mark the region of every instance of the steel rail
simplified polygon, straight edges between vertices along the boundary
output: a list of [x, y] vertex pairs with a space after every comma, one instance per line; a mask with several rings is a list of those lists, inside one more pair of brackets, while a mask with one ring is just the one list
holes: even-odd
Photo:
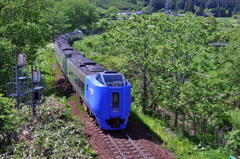
[[138, 147], [135, 143], [127, 134], [127, 132], [126, 134], [123, 130], [123, 132], [128, 138], [128, 139], [131, 143], [138, 151], [144, 158], [145, 159], [149, 159], [145, 153]]
[[123, 153], [121, 149], [113, 139], [108, 133], [108, 137], [109, 139], [114, 145], [117, 149], [124, 159], [128, 159], [126, 155]]

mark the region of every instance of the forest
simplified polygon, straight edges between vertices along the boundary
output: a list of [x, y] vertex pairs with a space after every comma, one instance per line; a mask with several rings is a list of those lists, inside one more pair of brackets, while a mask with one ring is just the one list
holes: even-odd
[[[194, 13], [195, 13], [196, 9], [194, 6], [199, 7], [201, 6], [204, 10], [205, 8], [212, 9], [216, 9], [220, 10], [220, 8], [227, 10], [229, 9], [230, 10], [236, 13], [240, 11], [240, 2], [237, 0], [227, 0], [229, 1], [223, 0], [169, 0], [170, 4], [170, 9], [173, 11], [190, 11]], [[112, 6], [114, 6], [121, 10], [130, 10], [128, 11], [135, 10], [141, 10], [144, 8], [148, 7], [152, 7], [154, 12], [161, 11], [165, 8], [165, 0], [125, 0], [117, 1], [117, 2], [113, 0], [90, 0], [90, 2], [105, 9], [109, 9]]]
[[[54, 80], [54, 74], [50, 64], [57, 61], [51, 57], [54, 49], [52, 44], [58, 35], [78, 30], [82, 30], [84, 34], [83, 40], [75, 42], [74, 47], [88, 57], [109, 69], [118, 71], [124, 74], [132, 85], [132, 110], [130, 118], [144, 124], [151, 130], [153, 139], [157, 143], [162, 143], [163, 147], [173, 152], [176, 158], [226, 158], [231, 155], [236, 157], [240, 155], [240, 87], [239, 83], [240, 71], [240, 38], [239, 21], [231, 17], [230, 12], [238, 15], [240, 10], [240, 4], [239, 0], [225, 1], [207, 0], [203, 1], [193, 0], [195, 1], [175, 0], [171, 1], [171, 9], [185, 13], [185, 17], [172, 16], [161, 13], [165, 7], [165, 1], [151, 0], [144, 1], [140, 0], [124, 0], [115, 2], [110, 0], [64, 0], [60, 1], [52, 0], [14, 0], [10, 1], [0, 0], [0, 121], [0, 157], [20, 158], [30, 156], [28, 150], [32, 145], [39, 149], [30, 153], [40, 158], [58, 154], [60, 157], [76, 157], [94, 158], [95, 154], [89, 147], [89, 143], [85, 137], [73, 136], [72, 143], [65, 143], [63, 138], [55, 138], [63, 132], [67, 138], [69, 132], [81, 133], [84, 124], [72, 115], [68, 106], [63, 108], [66, 103], [66, 97], [63, 97], [62, 92], [53, 90]], [[45, 70], [43, 74], [46, 78], [46, 91], [47, 101], [44, 106], [39, 107], [40, 117], [36, 122], [27, 112], [29, 110], [25, 107], [18, 111], [13, 108], [15, 101], [5, 97], [6, 93], [5, 84], [11, 81], [11, 67], [15, 63], [14, 49], [27, 54], [27, 64], [34, 61], [37, 68]], [[134, 19], [116, 20], [116, 12], [127, 10], [145, 10], [150, 7], [154, 13], [152, 15], [144, 14], [140, 16], [134, 15]], [[35, 143], [18, 141], [16, 134], [20, 133], [24, 124], [35, 130], [32, 134], [36, 136]], [[225, 14], [227, 18], [195, 16], [195, 10], [200, 10], [202, 6], [204, 13], [215, 10], [217, 15], [222, 10], [221, 16]], [[227, 42], [230, 44], [219, 47], [211, 46], [215, 42]], [[63, 152], [70, 149], [70, 145], [75, 145], [74, 150], [67, 156]], [[48, 112], [55, 114], [54, 121]], [[53, 152], [49, 154], [49, 148], [55, 148]], [[48, 136], [49, 141], [45, 140], [44, 136]], [[67, 127], [68, 122], [73, 127]], [[189, 6], [194, 6], [192, 11]], [[49, 107], [53, 104], [57, 107]], [[59, 149], [64, 149], [61, 153]]]

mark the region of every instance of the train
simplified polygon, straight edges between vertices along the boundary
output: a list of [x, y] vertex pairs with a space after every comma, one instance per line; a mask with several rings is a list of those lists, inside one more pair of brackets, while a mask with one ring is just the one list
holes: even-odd
[[73, 42], [82, 38], [83, 34], [82, 30], [79, 30], [75, 32], [68, 33], [58, 36], [55, 42], [55, 52], [57, 61], [60, 68], [62, 72], [65, 77], [70, 83], [76, 92], [79, 96], [82, 103], [86, 111], [93, 115], [94, 119], [96, 120], [102, 130], [118, 130], [125, 129], [127, 125], [128, 120], [131, 109], [131, 85], [127, 79], [125, 79], [124, 75], [116, 71], [106, 69], [106, 68], [88, 58], [83, 54], [78, 51], [72, 47]]

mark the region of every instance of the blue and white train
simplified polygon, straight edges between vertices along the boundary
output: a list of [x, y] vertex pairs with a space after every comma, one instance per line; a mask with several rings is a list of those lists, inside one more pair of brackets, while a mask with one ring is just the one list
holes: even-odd
[[57, 61], [63, 73], [68, 80], [76, 91], [80, 98], [86, 110], [93, 114], [98, 123], [102, 129], [109, 130], [117, 130], [126, 128], [131, 108], [131, 84], [125, 79], [124, 75], [115, 71], [110, 71], [93, 61], [86, 57], [72, 47], [73, 41], [79, 40], [82, 36], [82, 31], [75, 32], [64, 34], [58, 37], [55, 42], [55, 50]]

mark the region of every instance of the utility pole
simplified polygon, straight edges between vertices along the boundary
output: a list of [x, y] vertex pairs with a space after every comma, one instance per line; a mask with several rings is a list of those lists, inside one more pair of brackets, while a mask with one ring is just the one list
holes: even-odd
[[92, 40], [93, 38], [93, 28], [92, 30]]
[[171, 11], [170, 4], [170, 0], [165, 0], [165, 13], [169, 13]]
[[150, 0], [151, 8], [151, 16], [153, 12], [152, 4], [152, 0]]
[[[103, 50], [103, 43], [102, 46], [102, 55], [104, 53]], [[103, 28], [103, 34], [104, 32], [104, 26]]]
[[217, 2], [219, 2], [218, 6], [219, 10], [219, 15], [217, 16], [221, 17], [220, 10], [220, 0]]

